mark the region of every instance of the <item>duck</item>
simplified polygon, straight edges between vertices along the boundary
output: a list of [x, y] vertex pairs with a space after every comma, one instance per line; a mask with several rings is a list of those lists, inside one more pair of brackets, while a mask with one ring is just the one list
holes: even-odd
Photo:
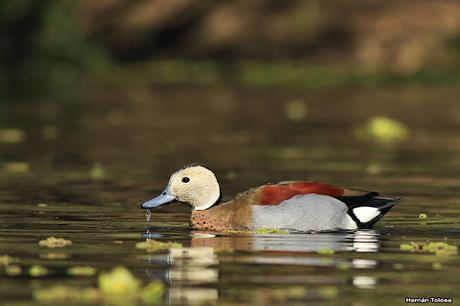
[[189, 205], [192, 210], [190, 221], [191, 229], [198, 230], [219, 232], [232, 231], [256, 231], [260, 229], [280, 230], [290, 232], [314, 232], [347, 230], [370, 229], [378, 221], [395, 205], [400, 202], [401, 198], [388, 198], [380, 197], [378, 192], [339, 187], [333, 185], [311, 181], [285, 181], [277, 183], [268, 183], [248, 190], [239, 194], [233, 199], [223, 203], [220, 185], [215, 174], [208, 168], [199, 164], [190, 164], [176, 171], [172, 174], [166, 187], [159, 195], [141, 204], [142, 208], [149, 210], [175, 202], [181, 202]]

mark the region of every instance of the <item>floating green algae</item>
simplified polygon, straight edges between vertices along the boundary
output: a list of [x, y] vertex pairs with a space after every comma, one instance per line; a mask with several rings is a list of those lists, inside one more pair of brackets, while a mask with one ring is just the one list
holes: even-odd
[[413, 252], [420, 252], [433, 253], [437, 255], [456, 255], [458, 252], [458, 247], [454, 245], [450, 245], [444, 242], [433, 242], [423, 243], [411, 242], [408, 244], [401, 244], [400, 247], [401, 250]]
[[106, 172], [102, 164], [97, 162], [93, 164], [93, 165], [89, 172], [90, 177], [93, 179], [99, 179], [103, 178], [106, 174]]
[[61, 238], [52, 237], [48, 237], [47, 239], [39, 241], [39, 246], [44, 247], [53, 248], [60, 247], [64, 247], [72, 244], [72, 241]]
[[420, 218], [418, 219], [427, 219], [428, 217], [429, 216], [425, 213], [420, 213], [418, 217]]
[[46, 252], [48, 253], [43, 253], [39, 254], [39, 257], [45, 259], [52, 260], [56, 260], [65, 259], [69, 256], [65, 253], [55, 252]]
[[257, 234], [276, 234], [280, 235], [289, 234], [289, 232], [284, 230], [278, 229], [262, 228], [258, 228], [260, 229], [256, 229], [255, 232]]
[[29, 171], [29, 164], [26, 162], [9, 162], [5, 163], [5, 171], [11, 173], [25, 173]]
[[42, 266], [38, 265], [35, 265], [29, 268], [29, 274], [34, 277], [39, 277], [44, 276], [49, 274], [49, 270], [46, 268]]
[[332, 249], [329, 249], [325, 248], [323, 249], [318, 249], [316, 252], [321, 255], [331, 255], [335, 253], [336, 252]]
[[43, 127], [41, 131], [42, 135], [43, 138], [47, 140], [54, 140], [58, 138], [60, 133], [59, 130], [56, 126], [51, 125], [47, 125]]
[[62, 302], [67, 301], [87, 303], [91, 303], [100, 299], [100, 294], [98, 290], [94, 288], [76, 288], [65, 286], [54, 286], [47, 289], [34, 290], [33, 295], [34, 299], [43, 302]]
[[394, 119], [383, 116], [377, 116], [370, 119], [363, 125], [359, 127], [355, 130], [355, 134], [357, 138], [361, 139], [374, 141], [380, 143], [385, 143], [385, 144], [402, 142], [408, 138], [409, 134], [409, 129], [402, 123]]
[[247, 230], [226, 230], [225, 233], [232, 234], [251, 234], [254, 232]]
[[307, 106], [305, 102], [301, 100], [297, 99], [296, 99], [288, 102], [287, 102], [285, 111], [285, 115], [288, 120], [294, 122], [299, 122], [303, 121], [307, 113]]
[[4, 255], [0, 256], [0, 267], [4, 266], [8, 266], [13, 260], [11, 256], [7, 255]]
[[22, 268], [18, 265], [10, 265], [5, 268], [5, 270], [6, 274], [10, 276], [16, 276], [21, 274], [22, 272]]
[[123, 295], [135, 294], [139, 290], [140, 286], [140, 281], [133, 276], [130, 271], [123, 267], [116, 267], [110, 272], [104, 272], [99, 275], [98, 281], [99, 285], [99, 289], [104, 293], [108, 294]]
[[50, 288], [35, 290], [33, 294], [34, 299], [43, 302], [63, 302], [68, 301], [92, 304], [102, 302], [108, 302], [112, 304], [123, 305], [129, 304], [132, 302], [141, 301], [147, 304], [159, 304], [164, 291], [164, 285], [160, 282], [152, 282], [143, 287], [138, 279], [128, 270], [124, 267], [119, 266], [108, 272], [101, 273], [98, 280], [98, 287], [94, 288], [88, 287], [82, 288], [66, 286], [55, 286]]
[[136, 243], [135, 247], [139, 249], [144, 249], [148, 251], [148, 252], [152, 252], [170, 249], [173, 248], [182, 248], [183, 246], [182, 244], [174, 242], [163, 242], [151, 239], [142, 242]]
[[67, 273], [70, 275], [77, 276], [92, 276], [96, 274], [96, 270], [94, 267], [88, 266], [75, 266], [67, 269]]
[[26, 137], [26, 133], [23, 130], [15, 128], [8, 128], [6, 129], [0, 129], [0, 142], [5, 143], [15, 144], [20, 143], [24, 141]]
[[276, 234], [280, 235], [289, 234], [289, 232], [284, 230], [279, 229], [265, 228], [259, 228], [257, 229], [252, 231], [250, 230], [226, 230], [225, 233], [234, 234], [258, 234], [262, 235], [269, 234]]

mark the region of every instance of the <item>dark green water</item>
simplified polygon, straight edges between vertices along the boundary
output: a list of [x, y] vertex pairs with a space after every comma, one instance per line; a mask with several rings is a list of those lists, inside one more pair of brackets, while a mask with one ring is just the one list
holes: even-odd
[[[168, 286], [162, 302], [172, 305], [193, 305], [203, 303], [211, 305], [403, 305], [405, 296], [420, 297], [440, 296], [453, 298], [458, 303], [460, 263], [457, 255], [450, 256], [400, 250], [400, 243], [438, 241], [458, 246], [460, 242], [460, 97], [458, 90], [418, 88], [308, 91], [297, 89], [251, 89], [236, 87], [155, 87], [141, 85], [124, 88], [113, 86], [87, 86], [5, 99], [0, 110], [1, 127], [20, 129], [24, 139], [5, 139], [1, 142], [0, 203], [0, 256], [6, 254], [15, 258], [22, 271], [19, 275], [9, 275], [0, 266], [0, 300], [3, 305], [40, 305], [44, 303], [32, 299], [33, 291], [58, 284], [72, 286], [96, 286], [98, 276], [80, 277], [67, 275], [66, 268], [78, 265], [90, 265], [103, 272], [119, 265], [126, 267], [145, 283], [152, 280], [161, 280]], [[227, 200], [238, 192], [264, 183], [292, 179], [318, 180], [340, 185], [380, 191], [383, 195], [404, 198], [373, 230], [348, 233], [269, 235], [206, 234], [193, 232], [188, 228], [189, 209], [180, 203], [153, 212], [150, 232], [153, 239], [178, 242], [197, 249], [198, 254], [181, 260], [172, 253], [151, 253], [135, 248], [135, 243], [143, 241], [146, 231], [145, 212], [139, 208], [141, 203], [162, 190], [171, 172], [189, 162], [200, 162], [215, 170]], [[392, 144], [381, 144], [356, 138], [354, 130], [369, 118], [382, 114], [404, 123], [411, 131], [406, 141]], [[38, 241], [51, 236], [73, 240], [72, 246], [51, 249], [38, 246]], [[49, 275], [34, 278], [27, 273], [28, 267], [39, 264], [49, 269]], [[336, 250], [334, 254], [317, 254], [322, 249]], [[419, 219], [420, 212], [428, 215], [427, 219]]]

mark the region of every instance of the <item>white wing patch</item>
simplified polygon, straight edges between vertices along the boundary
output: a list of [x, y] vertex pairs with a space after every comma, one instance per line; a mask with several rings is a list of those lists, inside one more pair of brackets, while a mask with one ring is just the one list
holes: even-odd
[[366, 223], [372, 220], [377, 217], [380, 213], [379, 209], [374, 207], [368, 207], [362, 206], [364, 207], [358, 207], [353, 209], [354, 214], [358, 219], [361, 223]]

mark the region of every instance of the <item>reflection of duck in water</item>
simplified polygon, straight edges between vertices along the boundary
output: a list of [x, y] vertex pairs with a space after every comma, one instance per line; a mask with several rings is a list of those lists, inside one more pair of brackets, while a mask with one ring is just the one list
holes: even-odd
[[[166, 305], [183, 305], [214, 304], [219, 298], [219, 290], [213, 285], [223, 281], [233, 280], [231, 274], [225, 274], [220, 271], [222, 264], [253, 264], [293, 266], [321, 267], [330, 266], [334, 267], [373, 268], [378, 264], [374, 259], [367, 259], [317, 256], [316, 252], [326, 249], [337, 251], [376, 252], [379, 246], [378, 233], [373, 230], [359, 230], [352, 232], [320, 233], [307, 235], [303, 234], [276, 235], [226, 234], [225, 235], [196, 232], [192, 233], [191, 247], [179, 248], [171, 248], [165, 256], [155, 256], [152, 260], [155, 264], [152, 270], [156, 271], [158, 264], [170, 266], [168, 270], [164, 276], [169, 285], [166, 297]], [[260, 283], [280, 283], [303, 282], [315, 284], [318, 280], [316, 276], [309, 273], [305, 273], [306, 269], [289, 269], [290, 273], [281, 275], [273, 273], [269, 268], [263, 272], [244, 276], [246, 281]], [[370, 288], [375, 280], [371, 277], [358, 275], [351, 280], [356, 287]], [[237, 255], [230, 255], [229, 251], [250, 251]]]
[[302, 234], [280, 235], [275, 235], [271, 234], [267, 235], [234, 234], [226, 235], [218, 235], [198, 233], [193, 233], [191, 241], [191, 247], [200, 249], [203, 248], [208, 249], [210, 248], [221, 251], [258, 251], [289, 252], [318, 252], [322, 250], [332, 250], [338, 252], [344, 251], [365, 252], [377, 252], [379, 248], [379, 234], [374, 230], [358, 230], [351, 232], [352, 231], [318, 233], [308, 235]]
[[378, 197], [378, 193], [352, 189], [347, 189], [317, 182], [303, 181], [282, 182], [277, 184], [268, 184], [248, 190], [227, 203], [220, 203], [221, 193], [219, 184], [213, 172], [207, 168], [197, 165], [189, 165], [173, 173], [165, 190], [158, 196], [142, 204], [142, 208], [149, 209], [175, 201], [187, 203], [192, 207], [191, 226], [196, 229], [219, 231], [232, 230], [252, 230], [264, 228], [294, 231], [320, 231], [344, 229], [351, 230], [362, 228], [370, 228], [400, 200]]

